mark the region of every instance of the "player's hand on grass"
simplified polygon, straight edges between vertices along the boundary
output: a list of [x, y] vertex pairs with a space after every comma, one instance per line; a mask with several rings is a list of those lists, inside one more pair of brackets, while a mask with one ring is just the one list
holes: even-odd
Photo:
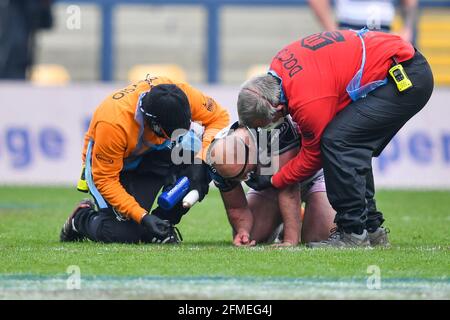
[[256, 245], [256, 241], [255, 240], [251, 240], [250, 237], [249, 233], [245, 231], [239, 231], [234, 238], [233, 243], [236, 246], [254, 246]]
[[155, 215], [149, 214], [148, 213], [142, 218], [141, 223], [142, 225], [147, 228], [149, 232], [153, 233], [160, 237], [165, 237], [169, 235], [170, 228], [170, 224], [169, 221], [160, 219], [160, 218]]

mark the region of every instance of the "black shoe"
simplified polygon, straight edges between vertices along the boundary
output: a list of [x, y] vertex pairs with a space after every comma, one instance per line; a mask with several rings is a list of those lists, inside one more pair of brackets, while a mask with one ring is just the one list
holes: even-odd
[[169, 228], [169, 230], [168, 235], [164, 237], [159, 237], [155, 236], [153, 237], [151, 242], [153, 243], [160, 244], [178, 244], [182, 242], [183, 240], [182, 236], [179, 230], [176, 226], [172, 225]]
[[60, 242], [73, 242], [82, 241], [84, 238], [76, 229], [73, 224], [76, 214], [80, 212], [81, 209], [87, 209], [85, 208], [95, 209], [95, 205], [91, 199], [85, 199], [80, 202], [66, 221], [63, 226], [60, 233]]
[[369, 232], [369, 237], [370, 245], [373, 247], [377, 246], [384, 247], [390, 247], [390, 243], [388, 237], [388, 233], [391, 231], [387, 228], [382, 227], [378, 227], [375, 231], [371, 232]]
[[367, 230], [364, 229], [362, 234], [360, 235], [353, 233], [347, 233], [337, 228], [333, 228], [329, 237], [328, 240], [317, 242], [312, 242], [305, 244], [309, 248], [344, 248], [367, 247], [370, 245], [369, 236]]

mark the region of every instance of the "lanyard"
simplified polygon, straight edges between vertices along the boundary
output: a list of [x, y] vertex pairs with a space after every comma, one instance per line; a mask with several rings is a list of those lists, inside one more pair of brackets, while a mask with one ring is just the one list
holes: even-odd
[[366, 60], [366, 55], [365, 42], [362, 36], [370, 30], [366, 28], [364, 28], [358, 31], [352, 30], [358, 35], [361, 40], [362, 46], [362, 60], [360, 69], [357, 72], [352, 79], [348, 84], [346, 90], [353, 101], [356, 101], [361, 98], [365, 98], [369, 92], [373, 91], [377, 88], [386, 84], [388, 80], [386, 79], [373, 81], [361, 86], [361, 81]]

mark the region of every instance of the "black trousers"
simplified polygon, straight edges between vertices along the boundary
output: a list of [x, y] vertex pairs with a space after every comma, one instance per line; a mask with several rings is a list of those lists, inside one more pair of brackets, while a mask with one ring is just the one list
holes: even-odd
[[388, 84], [369, 93], [367, 97], [352, 103], [339, 113], [335, 117], [326, 128], [321, 140], [321, 148], [324, 172], [328, 198], [332, 206], [337, 212], [335, 220], [337, 226], [347, 232], [362, 233], [364, 229], [376, 229], [384, 221], [381, 213], [376, 210], [374, 199], [375, 190], [372, 169], [372, 157], [377, 157], [406, 122], [423, 108], [429, 99], [433, 90], [433, 77], [429, 64], [417, 50], [413, 58], [402, 64], [405, 70], [413, 84], [413, 88], [404, 93], [400, 93], [390, 75]]
[[[82, 209], [75, 217], [74, 224], [78, 232], [93, 241], [109, 243], [128, 243], [151, 242], [154, 237], [159, 238], [144, 227], [131, 219], [127, 219], [116, 212], [112, 206], [108, 203], [108, 208], [98, 210]], [[132, 195], [139, 204], [149, 212], [161, 188], [173, 183], [182, 167], [171, 165], [167, 158], [171, 153], [158, 152], [152, 152], [145, 156], [137, 169], [130, 171], [123, 171], [120, 176], [120, 181], [122, 185], [130, 195]], [[160, 218], [169, 221], [174, 225], [179, 223], [183, 215], [187, 213], [188, 209], [184, 209], [180, 203], [170, 210], [166, 211], [158, 207], [152, 212]]]

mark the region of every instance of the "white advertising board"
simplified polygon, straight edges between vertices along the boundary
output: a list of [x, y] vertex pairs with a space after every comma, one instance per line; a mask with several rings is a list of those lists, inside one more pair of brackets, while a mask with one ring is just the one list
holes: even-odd
[[[63, 87], [38, 87], [20, 83], [1, 83], [0, 88], [0, 184], [76, 184], [81, 166], [81, 152], [83, 136], [88, 126], [90, 117], [94, 109], [108, 94], [122, 88], [121, 84], [102, 84], [98, 83], [78, 85], [74, 84]], [[436, 88], [431, 99], [426, 107], [405, 125], [379, 158], [373, 161], [376, 183], [378, 187], [420, 188], [450, 188], [450, 88]], [[238, 119], [235, 108], [239, 87], [209, 86], [199, 86], [198, 88], [215, 99], [230, 111], [233, 120]]]

